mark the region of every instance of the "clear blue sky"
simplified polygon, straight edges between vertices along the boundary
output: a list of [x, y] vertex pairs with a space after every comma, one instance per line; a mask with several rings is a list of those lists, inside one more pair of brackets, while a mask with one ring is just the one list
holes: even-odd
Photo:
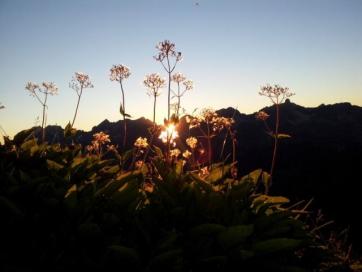
[[[152, 117], [152, 101], [146, 94], [146, 90], [141, 83], [145, 74], [156, 72], [163, 73], [160, 64], [152, 59], [156, 52], [155, 45], [166, 38], [175, 42], [178, 50], [182, 51], [185, 60], [176, 69], [195, 81], [195, 90], [187, 94], [183, 102], [185, 107], [191, 112], [194, 108], [211, 107], [216, 109], [230, 106], [237, 107], [242, 112], [253, 112], [270, 103], [265, 98], [257, 96], [260, 86], [266, 83], [277, 83], [288, 86], [298, 94], [291, 100], [305, 106], [316, 106], [322, 103], [350, 102], [362, 106], [362, 0], [252, 0], [248, 1], [208, 0], [128, 0], [39, 1], [35, 0], [0, 0], [0, 102], [7, 107], [0, 111], [0, 125], [11, 135], [34, 124], [36, 117], [41, 115], [41, 105], [23, 89], [27, 81], [54, 81], [59, 87], [59, 95], [49, 98], [48, 124], [64, 125], [72, 118], [76, 102], [75, 92], [67, 86], [75, 70], [89, 73], [95, 87], [84, 92], [75, 126], [87, 130], [107, 118], [112, 121], [120, 119], [119, 109], [120, 91], [118, 84], [109, 81], [109, 69], [112, 65], [121, 63], [130, 67], [132, 74], [125, 83], [127, 111], [135, 118], [142, 116]], [[158, 118], [163, 118], [166, 113], [166, 91], [159, 99]]]

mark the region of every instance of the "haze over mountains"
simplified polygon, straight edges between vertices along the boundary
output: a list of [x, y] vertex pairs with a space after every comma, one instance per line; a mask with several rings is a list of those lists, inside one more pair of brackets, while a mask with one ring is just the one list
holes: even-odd
[[[320, 208], [332, 219], [336, 219], [341, 226], [351, 226], [351, 234], [354, 242], [362, 249], [362, 235], [359, 231], [362, 227], [359, 221], [359, 214], [362, 207], [360, 200], [360, 190], [362, 162], [362, 107], [352, 105], [348, 103], [341, 103], [330, 105], [323, 105], [313, 108], [307, 108], [293, 103], [288, 100], [281, 107], [281, 117], [280, 132], [289, 134], [292, 138], [280, 140], [273, 185], [271, 193], [285, 195], [295, 200], [315, 198], [314, 207]], [[255, 119], [255, 114], [243, 114], [232, 108], [218, 110], [219, 115], [227, 117], [234, 117], [237, 140], [237, 157], [240, 174], [244, 174], [258, 168], [269, 170], [272, 152], [272, 138], [266, 132], [263, 122]], [[77, 142], [84, 144], [89, 144], [94, 133], [101, 131], [109, 134], [113, 143], [121, 145], [123, 130], [122, 121], [114, 122], [105, 120], [88, 131], [79, 131], [77, 135]], [[134, 120], [128, 120], [128, 146], [131, 147], [136, 138], [149, 136], [148, 128], [152, 126], [152, 122], [144, 118]], [[46, 130], [46, 140], [51, 143], [64, 142], [63, 129], [58, 126], [48, 126]], [[37, 127], [18, 133], [13, 139], [19, 145], [29, 133]], [[179, 128], [181, 143], [188, 133], [184, 119], [180, 120]], [[274, 124], [274, 107], [267, 107], [262, 109], [270, 115], [268, 122], [271, 128]], [[215, 144], [222, 143], [222, 134], [215, 142]], [[231, 145], [226, 144], [226, 155], [231, 149]], [[213, 154], [215, 158], [219, 155]]]

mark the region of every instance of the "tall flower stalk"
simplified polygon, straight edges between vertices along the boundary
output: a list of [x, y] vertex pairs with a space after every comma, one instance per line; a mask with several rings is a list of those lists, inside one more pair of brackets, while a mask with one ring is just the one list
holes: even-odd
[[75, 74], [71, 81], [69, 85], [70, 87], [71, 88], [76, 91], [78, 97], [75, 111], [72, 123], [71, 122], [71, 126], [73, 129], [77, 115], [81, 97], [84, 89], [87, 88], [92, 88], [94, 87], [90, 80], [90, 79], [88, 75], [81, 72], [75, 72]]
[[120, 112], [123, 117], [124, 128], [123, 143], [123, 147], [124, 149], [126, 145], [127, 135], [127, 128], [126, 117], [130, 117], [130, 115], [126, 113], [125, 100], [125, 94], [123, 86], [123, 80], [128, 78], [131, 75], [130, 70], [127, 66], [120, 64], [118, 65], [113, 65], [111, 69], [110, 70], [110, 80], [119, 82], [121, 88], [121, 92], [122, 98], [121, 96]]
[[[28, 82], [25, 87], [25, 89], [29, 91], [31, 95], [35, 97], [42, 106], [42, 142], [45, 142], [45, 133], [46, 115], [47, 103], [48, 95], [56, 95], [58, 92], [58, 87], [52, 82], [43, 82], [40, 84], [35, 83], [31, 82]], [[43, 95], [43, 99], [41, 99], [41, 94]]]
[[[203, 109], [200, 115], [195, 117], [193, 116], [188, 116], [187, 121], [189, 124], [189, 129], [198, 128], [202, 134], [202, 136], [207, 142], [207, 146], [208, 152], [207, 150], [208, 163], [211, 168], [212, 162], [212, 139], [222, 131], [225, 129], [229, 130], [234, 123], [233, 118], [220, 117], [214, 110], [210, 109]], [[205, 123], [206, 129], [201, 125]], [[233, 145], [233, 153], [235, 148]], [[235, 156], [233, 154], [233, 160]]]
[[171, 98], [171, 89], [172, 73], [174, 70], [178, 62], [182, 60], [181, 53], [176, 51], [175, 44], [171, 42], [168, 40], [164, 40], [164, 41], [159, 43], [156, 47], [157, 48], [159, 52], [158, 53], [154, 58], [161, 63], [168, 75], [168, 108], [167, 119], [169, 122], [170, 118]]
[[172, 81], [174, 81], [177, 85], [177, 93], [173, 92], [174, 97], [178, 98], [177, 99], [177, 101], [175, 109], [175, 113], [178, 118], [180, 115], [181, 101], [181, 97], [188, 91], [193, 89], [193, 81], [189, 80], [186, 80], [186, 78], [183, 74], [179, 73], [176, 73], [172, 75]]
[[[287, 87], [282, 87], [278, 85], [267, 85], [263, 86], [262, 85], [259, 95], [264, 96], [269, 98], [275, 107], [276, 113], [275, 126], [274, 131], [270, 131], [270, 134], [273, 136], [274, 142], [271, 165], [270, 170], [270, 181], [269, 186], [266, 186], [265, 193], [268, 194], [269, 188], [272, 184], [272, 180], [274, 172], [276, 161], [276, 157], [278, 146], [278, 141], [283, 135], [279, 133], [280, 119], [280, 106], [285, 100], [285, 99], [290, 97], [294, 95]], [[265, 120], [270, 116], [264, 112], [259, 112], [256, 117], [264, 122], [267, 128], [269, 128]]]
[[156, 122], [156, 102], [157, 98], [160, 94], [160, 89], [164, 87], [165, 85], [165, 80], [158, 75], [157, 73], [152, 73], [154, 74], [146, 75], [146, 76], [143, 82], [143, 83], [146, 87], [148, 90], [147, 94], [151, 97], [155, 98], [154, 99], [153, 104], [153, 120], [154, 126], [155, 128]]

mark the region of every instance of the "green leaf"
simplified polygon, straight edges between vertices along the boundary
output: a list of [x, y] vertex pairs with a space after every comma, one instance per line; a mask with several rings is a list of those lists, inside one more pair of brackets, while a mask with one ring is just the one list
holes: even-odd
[[241, 178], [240, 183], [246, 182], [250, 182], [254, 184], [255, 185], [257, 185], [258, 182], [262, 172], [262, 169], [258, 169], [253, 171]]
[[302, 241], [301, 240], [285, 238], [274, 238], [276, 239], [271, 239], [255, 243], [252, 248], [255, 253], [259, 255], [265, 255], [275, 253], [281, 251], [290, 251], [295, 250], [300, 246]]
[[123, 265], [126, 264], [134, 264], [139, 263], [140, 259], [138, 254], [137, 251], [131, 248], [123, 246], [116, 245], [108, 246], [108, 250], [107, 257], [110, 258], [118, 263], [118, 262]]
[[264, 195], [260, 195], [253, 200], [256, 202], [262, 202], [268, 204], [282, 204], [289, 203], [290, 201], [289, 199], [282, 196], [274, 196]]
[[71, 123], [69, 122], [66, 126], [64, 130], [64, 137], [67, 138], [72, 137], [76, 135], [77, 131], [76, 129], [72, 127]]
[[37, 143], [36, 139], [32, 139], [30, 140], [29, 140], [25, 142], [21, 145], [21, 149], [25, 151], [30, 151], [31, 149], [31, 148], [39, 146], [37, 144]]
[[[208, 268], [210, 267], [214, 268], [218, 268], [222, 269], [224, 265], [227, 261], [227, 257], [222, 255], [220, 256], [214, 256], [206, 258], [200, 260], [200, 263]], [[223, 271], [218, 269], [217, 271]]]
[[271, 175], [267, 172], [263, 171], [262, 174], [262, 182], [265, 188], [270, 188], [271, 179]]
[[176, 163], [175, 168], [175, 172], [177, 176], [180, 176], [181, 175], [183, 171], [184, 161], [182, 160], [178, 160]]
[[180, 249], [175, 249], [163, 253], [159, 255], [158, 255], [151, 260], [151, 267], [155, 269], [160, 268], [168, 268], [169, 270], [173, 270], [169, 268], [172, 268], [175, 264], [179, 263], [182, 258], [182, 250]]
[[164, 156], [163, 155], [163, 151], [158, 147], [154, 145], [153, 147], [156, 154], [159, 158], [163, 158]]
[[239, 226], [234, 226], [230, 227], [219, 235], [218, 239], [220, 244], [225, 248], [227, 249], [233, 247], [242, 243], [248, 238], [251, 236], [254, 230], [254, 226], [252, 225], [237, 225]]
[[52, 160], [47, 159], [46, 161], [47, 163], [48, 169], [55, 170], [59, 170], [64, 168], [64, 166]]
[[6, 198], [2, 196], [0, 196], [0, 211], [2, 215], [2, 216], [6, 216], [5, 218], [9, 215], [11, 215], [17, 217], [22, 217], [23, 215], [23, 213], [21, 211], [13, 202]]
[[130, 117], [132, 116], [126, 113], [125, 113], [122, 103], [120, 106], [120, 112], [122, 116], [126, 117]]
[[114, 180], [109, 181], [105, 186], [98, 190], [94, 195], [99, 196], [103, 195], [109, 197], [115, 192], [124, 186], [127, 182], [132, 180], [135, 179], [140, 179], [142, 175], [139, 171], [129, 171], [121, 175]]
[[226, 165], [225, 166], [222, 162], [221, 164], [215, 164], [211, 166], [211, 169], [209, 175], [204, 179], [207, 181], [211, 183], [215, 183], [219, 181], [223, 178], [229, 173], [231, 168], [234, 164], [234, 163]]
[[226, 230], [226, 227], [222, 225], [218, 224], [203, 224], [195, 227], [190, 230], [190, 235], [195, 238], [199, 236], [211, 236], [219, 233]]
[[287, 134], [283, 134], [279, 133], [277, 136], [278, 140], [279, 139], [291, 138], [291, 136]]

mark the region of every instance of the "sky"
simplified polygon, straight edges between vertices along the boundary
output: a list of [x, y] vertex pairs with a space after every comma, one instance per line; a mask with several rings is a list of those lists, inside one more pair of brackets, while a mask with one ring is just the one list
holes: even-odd
[[[126, 64], [131, 70], [131, 75], [124, 83], [126, 98], [126, 111], [135, 119], [141, 117], [152, 118], [152, 98], [148, 97], [142, 82], [146, 74], [159, 73], [166, 78], [163, 67], [152, 57], [158, 53], [155, 47], [158, 42], [168, 39], [176, 44], [176, 49], [182, 52], [183, 59], [174, 70], [194, 81], [194, 89], [186, 94], [181, 102], [188, 112], [207, 107], [218, 109], [232, 106], [245, 113], [252, 113], [271, 103], [265, 98], [258, 95], [259, 88], [267, 83], [285, 85], [297, 94], [290, 99], [295, 103], [309, 107], [346, 101], [362, 107], [362, 0], [178, 0], [10, 0], [0, 0], [0, 103], [6, 107], [0, 111], [0, 126], [11, 136], [40, 122], [36, 119], [41, 116], [41, 104], [24, 89], [26, 82], [54, 81], [59, 89], [59, 94], [48, 98], [47, 123], [64, 127], [73, 117], [77, 100], [76, 92], [68, 87], [74, 72], [88, 73], [95, 88], [84, 90], [75, 127], [88, 130], [105, 119], [116, 121], [121, 118], [119, 111], [121, 93], [119, 85], [109, 80], [109, 70], [113, 64]], [[167, 92], [165, 88], [157, 102], [157, 120], [162, 120], [167, 114]]]

